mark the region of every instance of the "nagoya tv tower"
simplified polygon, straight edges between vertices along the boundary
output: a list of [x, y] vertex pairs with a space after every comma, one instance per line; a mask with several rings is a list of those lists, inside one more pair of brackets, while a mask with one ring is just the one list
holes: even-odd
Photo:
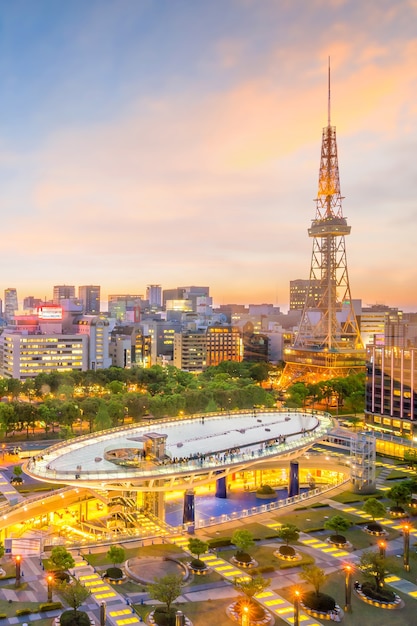
[[293, 345], [285, 351], [284, 358], [286, 364], [280, 383], [282, 388], [295, 381], [316, 382], [325, 379], [346, 376], [354, 372], [364, 371], [365, 354], [351, 298], [345, 244], [345, 237], [350, 234], [351, 229], [343, 215], [340, 187], [336, 137], [336, 128], [331, 125], [330, 112], [330, 63], [329, 61], [328, 80], [328, 125], [323, 129], [318, 191], [316, 201], [316, 213], [308, 232], [313, 241], [309, 285], [299, 328]]

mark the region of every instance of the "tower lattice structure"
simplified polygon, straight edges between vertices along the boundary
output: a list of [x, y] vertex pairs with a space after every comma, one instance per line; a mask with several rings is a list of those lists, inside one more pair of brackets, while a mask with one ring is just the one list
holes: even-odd
[[354, 372], [364, 371], [365, 354], [352, 301], [349, 281], [345, 242], [345, 237], [350, 234], [351, 228], [343, 215], [340, 188], [336, 133], [336, 128], [330, 123], [330, 69], [329, 72], [329, 94], [328, 125], [323, 129], [318, 191], [315, 217], [307, 233], [313, 240], [309, 285], [299, 327], [293, 345], [285, 350], [284, 359], [286, 363], [280, 385], [283, 389], [295, 381], [316, 382], [320, 380], [349, 375]]

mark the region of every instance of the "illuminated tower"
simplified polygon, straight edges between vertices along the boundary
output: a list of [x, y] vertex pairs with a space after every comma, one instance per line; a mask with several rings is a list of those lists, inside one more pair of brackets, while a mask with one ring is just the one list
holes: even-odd
[[281, 380], [281, 387], [285, 388], [291, 382], [298, 381], [315, 382], [319, 380], [345, 376], [356, 371], [364, 371], [365, 355], [351, 298], [345, 244], [345, 237], [350, 234], [351, 229], [343, 215], [340, 187], [335, 126], [331, 126], [330, 117], [330, 65], [329, 68], [328, 111], [328, 125], [323, 129], [318, 194], [316, 201], [316, 213], [308, 232], [313, 241], [309, 286], [300, 323], [293, 346], [285, 350], [284, 359], [286, 364]]

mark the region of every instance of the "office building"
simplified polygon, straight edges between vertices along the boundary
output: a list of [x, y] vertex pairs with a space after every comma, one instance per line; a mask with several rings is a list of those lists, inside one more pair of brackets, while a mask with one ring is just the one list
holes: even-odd
[[60, 304], [60, 301], [64, 299], [71, 300], [75, 300], [75, 286], [65, 285], [57, 285], [53, 287], [53, 303]]
[[298, 279], [290, 281], [290, 310], [303, 310], [307, 299], [317, 306], [320, 299], [320, 282], [317, 280], [312, 280]]
[[162, 307], [162, 290], [161, 285], [153, 284], [147, 286], [146, 299], [149, 303], [149, 307], [152, 309], [157, 309]]
[[238, 327], [230, 326], [212, 325], [208, 327], [206, 332], [207, 342], [207, 366], [215, 366], [224, 361], [237, 361], [239, 362], [243, 360], [243, 345], [241, 333]]
[[142, 309], [146, 304], [142, 295], [117, 294], [108, 296], [108, 312], [109, 316], [115, 319], [119, 322], [123, 322], [136, 323], [140, 322]]
[[383, 431], [403, 437], [414, 437], [417, 433], [415, 424], [417, 419], [417, 395], [416, 391], [417, 379], [417, 348], [392, 347], [369, 345], [367, 349], [365, 421], [370, 428]]
[[187, 331], [179, 332], [174, 334], [174, 350], [173, 365], [177, 368], [191, 372], [201, 372], [206, 368], [207, 362], [207, 337], [205, 331]]
[[4, 294], [4, 315], [5, 319], [9, 322], [13, 320], [14, 316], [18, 309], [18, 303], [17, 290], [14, 288], [6, 288]]
[[89, 315], [98, 315], [100, 312], [100, 286], [96, 285], [87, 285], [83, 286], [79, 286], [78, 291], [78, 298], [83, 306], [83, 310], [84, 314]]

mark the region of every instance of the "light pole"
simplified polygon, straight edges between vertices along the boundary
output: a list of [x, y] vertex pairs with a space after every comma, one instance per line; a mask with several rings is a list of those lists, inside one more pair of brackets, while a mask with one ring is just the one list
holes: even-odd
[[409, 557], [409, 548], [410, 530], [410, 526], [408, 523], [404, 523], [402, 527], [404, 540], [404, 555], [403, 559], [404, 563], [404, 567], [405, 571], [409, 572], [410, 570]]
[[52, 602], [52, 589], [53, 577], [50, 573], [47, 577], [47, 596], [48, 602]]
[[294, 595], [294, 626], [299, 626], [299, 608], [300, 596], [300, 592], [299, 590], [295, 590]]
[[100, 604], [100, 626], [105, 626], [106, 620], [106, 604], [103, 600]]
[[21, 582], [21, 557], [20, 555], [16, 555], [15, 560], [15, 583], [16, 587], [19, 587]]
[[385, 558], [386, 554], [386, 543], [384, 540], [380, 540], [378, 543], [379, 547], [379, 554], [381, 558]]
[[250, 626], [249, 619], [249, 608], [248, 606], [244, 606], [242, 610], [242, 614], [241, 615], [242, 619], [241, 622], [241, 626]]
[[349, 564], [345, 568], [345, 604], [344, 608], [345, 612], [351, 612], [351, 606], [352, 584], [352, 568]]

